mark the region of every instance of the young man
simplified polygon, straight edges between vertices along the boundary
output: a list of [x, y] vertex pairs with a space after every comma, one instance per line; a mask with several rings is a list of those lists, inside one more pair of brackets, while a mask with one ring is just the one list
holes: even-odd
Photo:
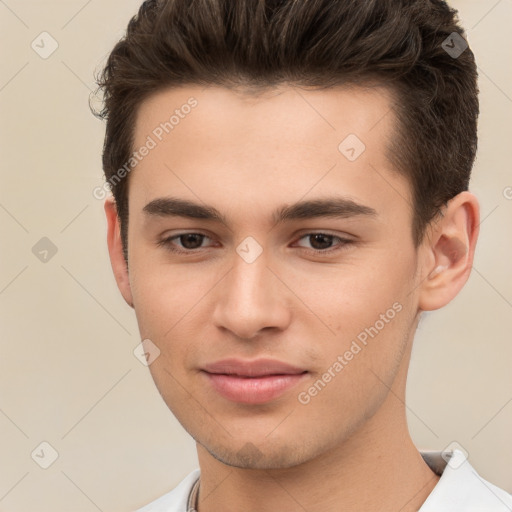
[[107, 199], [108, 245], [114, 274], [124, 299], [135, 310], [150, 371], [166, 404], [197, 443], [199, 466], [176, 489], [139, 510], [176, 512], [365, 511], [512, 511], [512, 496], [481, 478], [460, 451], [418, 452], [409, 435], [405, 412], [406, 377], [414, 335], [422, 311], [438, 310], [454, 298], [469, 278], [478, 233], [479, 206], [467, 187], [475, 153], [478, 109], [476, 65], [453, 10], [440, 0], [155, 0], [145, 1], [111, 54], [99, 82], [106, 96], [101, 116], [107, 119], [103, 165], [114, 199]]

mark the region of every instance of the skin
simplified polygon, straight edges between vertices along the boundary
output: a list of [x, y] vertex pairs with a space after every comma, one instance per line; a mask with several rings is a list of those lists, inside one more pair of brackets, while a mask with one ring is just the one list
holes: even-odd
[[[162, 91], [148, 98], [138, 110], [134, 147], [140, 147], [152, 131], [193, 95], [199, 105], [136, 166], [129, 178], [128, 267], [124, 259], [115, 204], [110, 198], [105, 202], [110, 257], [118, 286], [126, 302], [134, 307], [142, 339], [151, 339], [162, 353], [149, 367], [158, 389], [173, 414], [196, 441], [201, 474], [199, 512], [259, 511], [417, 511], [439, 479], [424, 462], [408, 432], [405, 411], [405, 386], [413, 338], [421, 312], [441, 308], [454, 298], [469, 278], [478, 232], [479, 207], [475, 196], [466, 191], [453, 198], [428, 230], [420, 247], [413, 247], [411, 189], [406, 179], [395, 172], [388, 160], [386, 144], [393, 137], [395, 119], [386, 89], [340, 88], [318, 91], [284, 85], [260, 94], [210, 87], [189, 86]], [[235, 403], [215, 393], [200, 370], [203, 365], [229, 357], [248, 359], [271, 357], [308, 370], [305, 380], [270, 403], [255, 405]], [[276, 209], [297, 201], [342, 196], [376, 210], [376, 215], [296, 219], [275, 225], [270, 214]], [[308, 390], [351, 345], [359, 333], [376, 322], [396, 302], [403, 307], [308, 404], [299, 403], [298, 394]], [[147, 214], [142, 208], [155, 198], [172, 197], [213, 206], [226, 218], [226, 222]], [[367, 149], [351, 163], [337, 147], [350, 132], [363, 141]], [[235, 250], [248, 235], [256, 239], [264, 252], [249, 264]], [[186, 240], [176, 238], [166, 246], [157, 242], [183, 232], [204, 233], [189, 254], [172, 253], [169, 246], [187, 251]], [[314, 249], [342, 247], [336, 235], [353, 241], [327, 256], [314, 255]], [[323, 247], [306, 235], [312, 232], [334, 235]]]

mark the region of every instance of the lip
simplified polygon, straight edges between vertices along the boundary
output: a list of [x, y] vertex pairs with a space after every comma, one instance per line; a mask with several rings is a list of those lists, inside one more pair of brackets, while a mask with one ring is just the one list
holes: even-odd
[[202, 371], [214, 389], [221, 395], [231, 401], [248, 404], [261, 404], [277, 398], [304, 379], [308, 371], [274, 359], [259, 359], [251, 361], [236, 359], [226, 359], [214, 363], [205, 365]]

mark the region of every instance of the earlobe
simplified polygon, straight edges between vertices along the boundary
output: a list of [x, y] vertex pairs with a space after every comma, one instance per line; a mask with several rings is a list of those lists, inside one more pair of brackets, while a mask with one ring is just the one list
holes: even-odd
[[104, 204], [104, 208], [107, 220], [107, 243], [112, 269], [119, 289], [123, 297], [129, 306], [133, 307], [133, 301], [129, 279], [129, 274], [127, 264], [124, 257], [123, 248], [120, 231], [120, 224], [115, 201], [111, 198], [107, 198]]
[[466, 191], [459, 194], [449, 201], [441, 218], [432, 229], [432, 235], [424, 248], [428, 253], [429, 264], [424, 267], [422, 274], [422, 282], [420, 286], [419, 309], [425, 311], [438, 309], [449, 303], [459, 292], [467, 281], [471, 271], [479, 228], [479, 206], [476, 197], [472, 194]]

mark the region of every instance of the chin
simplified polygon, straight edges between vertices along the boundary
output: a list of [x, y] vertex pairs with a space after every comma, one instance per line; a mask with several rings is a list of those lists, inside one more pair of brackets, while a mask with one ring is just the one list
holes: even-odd
[[287, 445], [279, 447], [260, 447], [248, 441], [237, 450], [233, 450], [232, 446], [228, 447], [224, 446], [203, 446], [210, 454], [213, 457], [224, 464], [229, 466], [244, 469], [257, 469], [261, 470], [282, 469], [293, 467], [307, 461], [310, 457], [297, 447]]

